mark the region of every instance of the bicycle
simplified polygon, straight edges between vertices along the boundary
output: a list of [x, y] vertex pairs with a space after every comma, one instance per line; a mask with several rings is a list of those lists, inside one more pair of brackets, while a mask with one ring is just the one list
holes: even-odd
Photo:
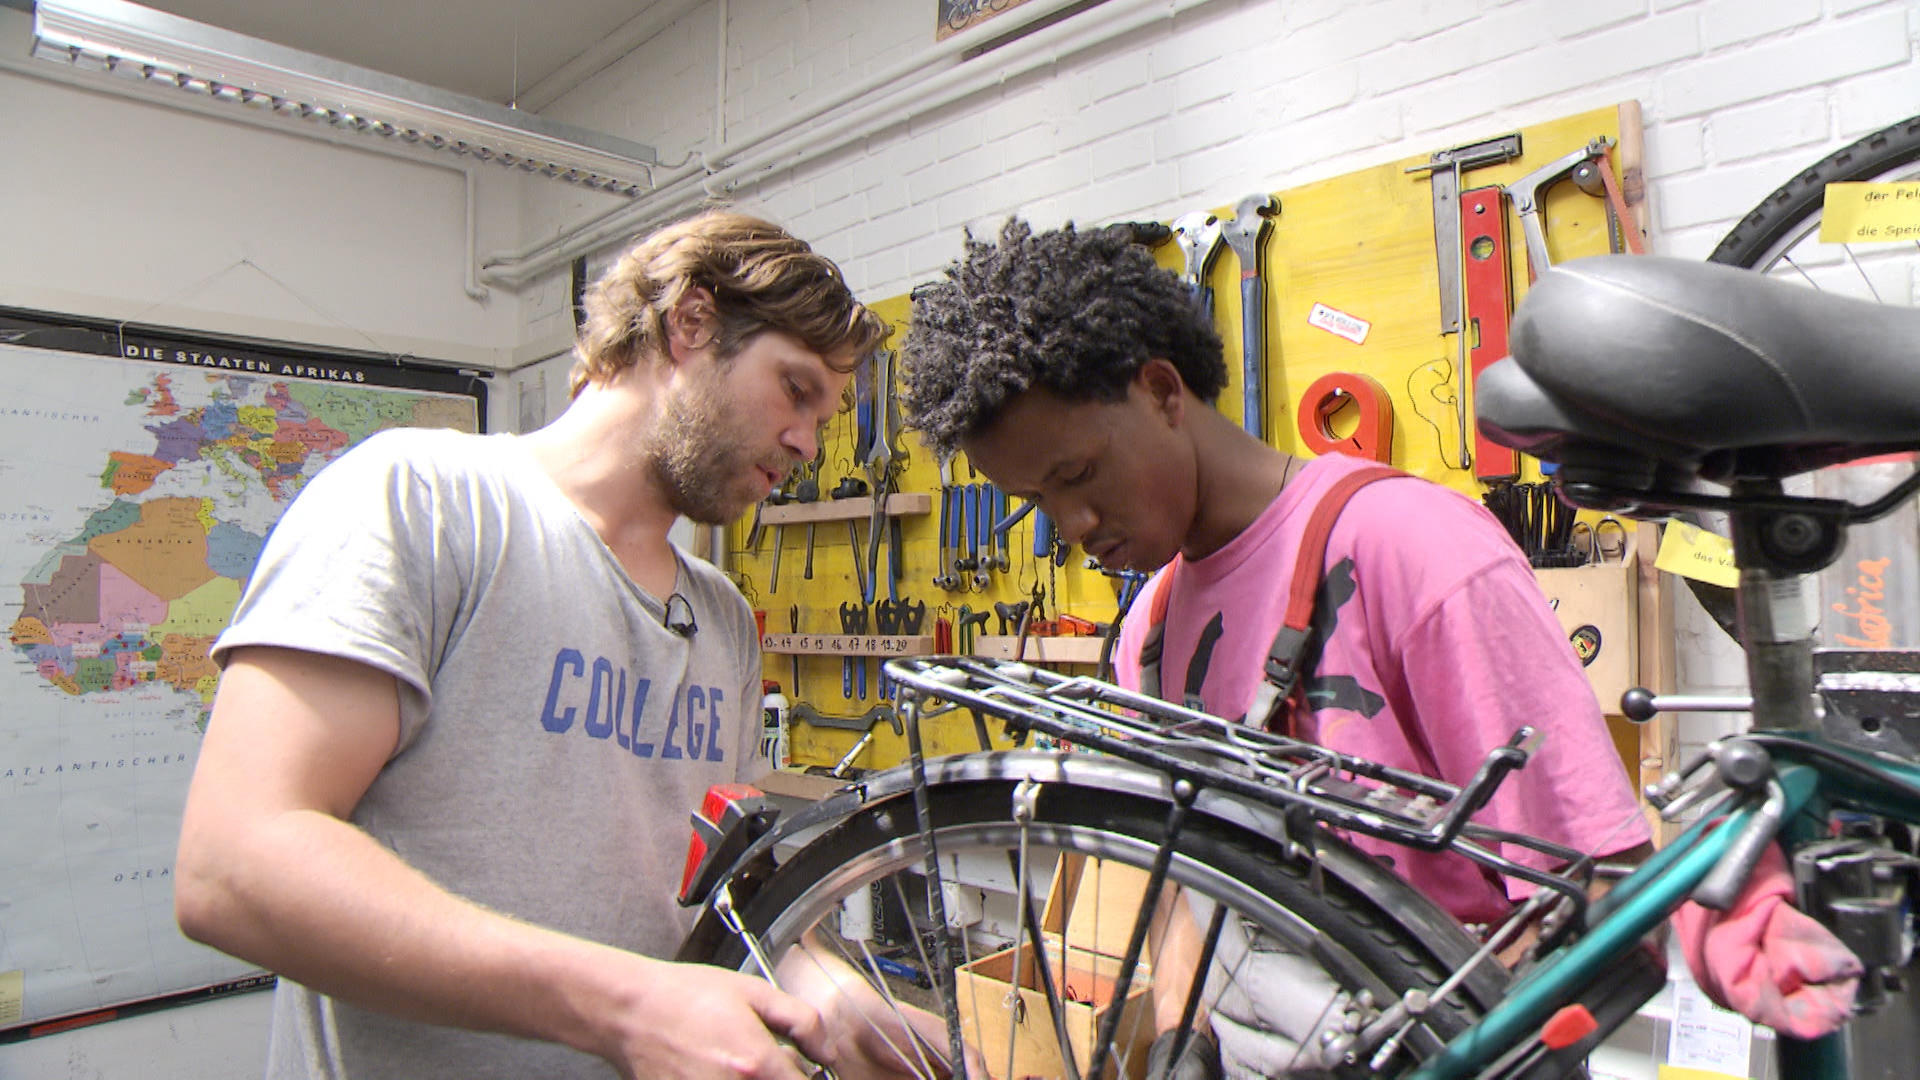
[[[973, 1050], [996, 1077], [1014, 1076], [1022, 1045], [1053, 1043], [1059, 1076], [1141, 1076], [1160, 1028], [1173, 1032], [1170, 1059], [1231, 1011], [1256, 954], [1279, 955], [1302, 979], [1288, 983], [1287, 1075], [1546, 1078], [1576, 1074], [1590, 1050], [1665, 984], [1663, 961], [1647, 943], [1686, 899], [1726, 907], [1776, 838], [1792, 853], [1804, 908], [1840, 933], [1864, 961], [1863, 1008], [1891, 992], [1884, 974], [1904, 961], [1920, 799], [1920, 655], [1814, 651], [1798, 582], [1836, 555], [1847, 525], [1883, 515], [1920, 490], [1919, 476], [1863, 506], [1783, 494], [1781, 478], [1823, 464], [1920, 445], [1918, 317], [1703, 264], [1608, 256], [1568, 264], [1541, 278], [1514, 323], [1514, 356], [1481, 376], [1477, 409], [1488, 434], [1559, 465], [1553, 483], [1568, 502], [1617, 514], [1726, 513], [1741, 567], [1739, 630], [1748, 655], [1754, 731], [1718, 741], [1648, 792], [1665, 815], [1699, 814], [1680, 836], [1590, 904], [1591, 861], [1581, 854], [1474, 824], [1472, 814], [1527, 756], [1529, 731], [1491, 752], [1472, 781], [1457, 787], [1244, 727], [1091, 679], [957, 657], [892, 661], [911, 753], [907, 765], [863, 780], [761, 835], [741, 834], [692, 892], [707, 908], [681, 956], [761, 971], [782, 956], [864, 972], [875, 997], [935, 1009], [946, 1039], [910, 1037], [908, 1025], [887, 1025], [923, 1076], [947, 1075]], [[1347, 832], [1448, 851], [1537, 887], [1508, 921], [1478, 939], [1344, 838]], [[1070, 877], [1074, 856], [1144, 871], [1144, 885], [1104, 952], [1066, 945], [1076, 907], [1049, 879]], [[1100, 753], [1008, 751], [925, 760], [920, 721], [951, 710], [969, 711], [984, 748], [989, 721]], [[1848, 1075], [1842, 1039], [1778, 1040], [1782, 1076], [1837, 1080]], [[998, 996], [958, 977], [1001, 955], [980, 942], [997, 934], [1014, 950], [1008, 992]], [[1181, 905], [1203, 929], [1191, 966], [1163, 962]], [[1540, 933], [1532, 964], [1510, 973], [1493, 956], [1529, 926]], [[1818, 347], [1781, 360], [1766, 351], [1797, 336], [1805, 346], [1826, 340], [1855, 366], [1835, 366]], [[1534, 850], [1566, 864], [1546, 874], [1500, 854], [1500, 844]], [[990, 911], [975, 886], [994, 875], [1012, 906]], [[1626, 706], [1643, 719], [1663, 702], [1638, 694]], [[1076, 1009], [1074, 978], [1106, 1008]], [[1856, 816], [1849, 832], [1827, 835], [1839, 815]], [[1800, 408], [1773, 407], [1786, 385]]]
[[949, 29], [956, 32], [965, 29], [975, 21], [1005, 10], [1009, 5], [1009, 0], [944, 0], [941, 6], [941, 18]]

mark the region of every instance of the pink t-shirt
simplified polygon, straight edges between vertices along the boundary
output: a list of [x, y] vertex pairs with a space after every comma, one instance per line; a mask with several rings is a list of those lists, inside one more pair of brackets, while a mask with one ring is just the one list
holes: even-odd
[[[1581, 667], [1518, 548], [1482, 505], [1418, 477], [1394, 477], [1368, 484], [1353, 495], [1329, 535], [1322, 596], [1336, 599], [1331, 610], [1316, 610], [1325, 648], [1306, 685], [1315, 712], [1302, 720], [1301, 736], [1339, 752], [1464, 785], [1492, 749], [1529, 724], [1545, 736], [1526, 766], [1507, 779], [1476, 821], [1605, 855], [1640, 844], [1650, 835]], [[1335, 453], [1310, 462], [1255, 521], [1221, 549], [1198, 561], [1181, 560], [1148, 583], [1123, 627], [1114, 662], [1122, 685], [1139, 687], [1140, 655], [1156, 593], [1178, 578], [1165, 610], [1160, 696], [1233, 718], [1246, 713], [1284, 614], [1296, 550], [1315, 504], [1339, 478], [1371, 463]], [[1459, 855], [1416, 851], [1367, 837], [1353, 837], [1463, 922], [1488, 922], [1505, 914], [1511, 903], [1499, 880]], [[1545, 869], [1553, 860], [1522, 848], [1503, 846], [1505, 857]]]

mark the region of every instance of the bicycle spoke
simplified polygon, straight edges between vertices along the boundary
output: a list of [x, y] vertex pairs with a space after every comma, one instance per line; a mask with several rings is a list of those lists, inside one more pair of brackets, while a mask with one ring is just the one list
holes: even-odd
[[[901, 1032], [910, 1044], [914, 1054], [910, 1056], [858, 1001], [850, 1001], [849, 1005], [862, 1021], [900, 1061], [910, 1067], [916, 1059], [921, 1069], [913, 1075], [924, 1080], [937, 1080], [942, 1074], [934, 1069], [925, 1056], [926, 1039], [912, 1023], [888, 986], [877, 960], [861, 941], [861, 951], [865, 964], [855, 959], [838, 936], [815, 934], [794, 947], [834, 986], [844, 986], [834, 971], [814, 951], [809, 942], [820, 940], [840, 954], [837, 959], [845, 970], [858, 975], [866, 987], [876, 993], [889, 1008]], [[947, 1061], [933, 1050], [943, 1069], [948, 1067]]]
[[[1017, 986], [1021, 982], [1024, 970], [1019, 955], [1020, 933], [1036, 944], [1033, 961], [1037, 987], [1047, 1003], [1056, 1038], [1063, 1052], [1063, 1063], [1069, 1080], [1080, 1080], [1077, 1058], [1073, 1051], [1071, 1033], [1066, 1017], [1065, 1000], [1055, 976], [1053, 964], [1046, 953], [1041, 913], [1036, 909], [1031, 889], [1031, 857], [1027, 830], [1022, 827], [1020, 848], [1017, 853], [1009, 853], [1015, 861], [1016, 893], [1019, 903], [1012, 982]], [[1064, 974], [1067, 963], [1063, 934], [1062, 941], [1061, 969]], [[1010, 1015], [1010, 1022], [1018, 1023], [1018, 1015]], [[1013, 1043], [1013, 1032], [1009, 1031], [1009, 1045]]]
[[[1309, 1043], [1246, 1044], [1273, 1069], [1292, 1056], [1312, 1067], [1325, 1060], [1313, 1036], [1338, 1028], [1351, 991], [1368, 987], [1383, 1000], [1443, 981], [1450, 967], [1372, 969], [1426, 955], [1447, 928], [1430, 923], [1411, 934], [1388, 914], [1418, 906], [1391, 902], [1397, 882], [1358, 853], [1331, 861], [1321, 888], [1297, 850], [1271, 835], [1188, 810], [1184, 827], [1170, 799], [1090, 791], [1061, 776], [1038, 755], [997, 759], [1014, 776], [962, 779], [928, 765], [926, 801], [910, 799], [906, 787], [876, 790], [870, 803], [782, 860], [741, 914], [746, 932], [728, 935], [716, 960], [755, 972], [752, 950], [786, 959], [779, 973], [844, 1024], [871, 1055], [920, 1080], [954, 1077], [1074, 1080], [1139, 1075], [1157, 1035], [1185, 1046], [1224, 1016], [1276, 1017], [1290, 1040], [1305, 1032]], [[1472, 993], [1423, 1017], [1407, 1047], [1416, 1059], [1431, 1053], [1481, 1007], [1493, 973], [1474, 979]], [[1288, 979], [1326, 987], [1324, 996], [1301, 997]], [[1265, 957], [1228, 944], [1235, 937], [1261, 942]], [[857, 923], [863, 902], [874, 907], [871, 933]], [[929, 829], [938, 840], [938, 858], [927, 861]], [[945, 967], [953, 983], [927, 977]], [[1447, 947], [1455, 962], [1473, 952]], [[1132, 965], [1130, 988], [1117, 978]]]
[[[910, 936], [921, 965], [921, 970], [926, 973], [943, 1013], [952, 1007], [944, 991], [944, 987], [932, 974], [935, 969], [927, 952], [923, 935], [914, 931]], [[905, 890], [900, 881], [899, 875], [893, 875], [888, 878], [903, 912], [910, 910]], [[964, 953], [969, 963], [971, 958], [967, 943], [967, 936], [964, 932], [958, 936]]]
[[[1181, 1015], [1175, 1030], [1176, 1035], [1168, 1060], [1168, 1072], [1157, 1080], [1169, 1080], [1174, 1065], [1181, 1060], [1189, 1043], [1206, 982], [1224, 925], [1227, 911], [1225, 905], [1215, 904], [1187, 992], [1184, 997]], [[1178, 918], [1182, 914], [1176, 910], [1171, 917]]]
[[1852, 245], [1842, 245], [1842, 249], [1848, 261], [1859, 275], [1873, 299], [1877, 303], [1883, 303], [1878, 290], [1875, 286], [1871, 277], [1861, 265]]

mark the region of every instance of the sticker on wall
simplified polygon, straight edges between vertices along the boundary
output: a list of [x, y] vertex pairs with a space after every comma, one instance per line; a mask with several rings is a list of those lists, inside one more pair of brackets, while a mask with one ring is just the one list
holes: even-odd
[[1655, 563], [1657, 569], [1684, 577], [1730, 588], [1738, 587], [1739, 573], [1730, 540], [1684, 522], [1671, 521], [1665, 526]]
[[1847, 182], [1827, 184], [1823, 194], [1823, 209], [1819, 238], [1822, 243], [1844, 244], [1912, 241], [1920, 238], [1920, 182]]
[[1317, 302], [1312, 307], [1307, 319], [1309, 325], [1322, 329], [1358, 344], [1363, 344], [1371, 328], [1371, 322]]
[[1570, 634], [1569, 639], [1575, 654], [1583, 667], [1591, 666], [1600, 653], [1602, 640], [1600, 630], [1590, 623], [1577, 628]]
[[22, 1019], [24, 996], [24, 970], [15, 970], [7, 972], [0, 972], [0, 1026], [16, 1024]]

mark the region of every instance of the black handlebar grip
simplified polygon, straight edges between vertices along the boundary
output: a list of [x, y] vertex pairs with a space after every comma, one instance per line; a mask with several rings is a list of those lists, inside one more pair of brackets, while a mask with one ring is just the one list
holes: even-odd
[[1643, 723], [1649, 721], [1660, 711], [1655, 704], [1655, 696], [1651, 690], [1643, 687], [1632, 687], [1623, 693], [1621, 699], [1621, 711], [1623, 716], [1636, 723]]

